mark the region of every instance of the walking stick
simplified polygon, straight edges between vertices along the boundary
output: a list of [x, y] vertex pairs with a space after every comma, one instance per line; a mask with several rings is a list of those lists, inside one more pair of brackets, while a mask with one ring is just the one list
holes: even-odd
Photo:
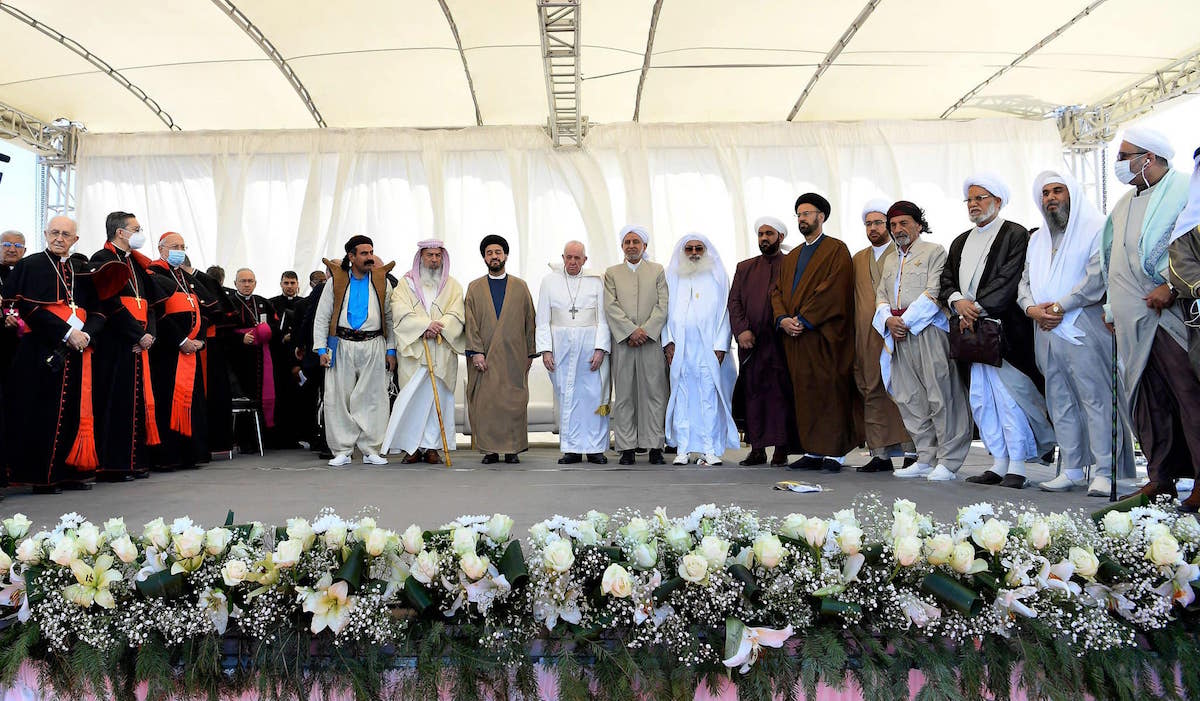
[[447, 467], [451, 466], [446, 430], [440, 404], [440, 398], [438, 389], [436, 385], [436, 378], [427, 339], [422, 338], [427, 363], [427, 367], [430, 378], [441, 435], [443, 450], [444, 462]]
[[1112, 385], [1113, 389], [1112, 400], [1112, 455], [1110, 475], [1110, 503], [1118, 500], [1117, 487], [1118, 433], [1119, 418], [1118, 413], [1118, 374], [1117, 341], [1114, 333], [1112, 337]]

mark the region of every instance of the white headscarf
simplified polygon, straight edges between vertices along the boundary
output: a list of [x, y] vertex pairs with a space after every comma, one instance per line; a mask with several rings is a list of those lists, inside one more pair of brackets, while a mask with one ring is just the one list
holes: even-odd
[[[964, 198], [968, 197], [968, 191], [971, 186], [978, 186], [986, 190], [992, 195], [1000, 199], [1000, 208], [1006, 206], [1010, 200], [1010, 191], [1008, 186], [998, 174], [990, 171], [980, 171], [964, 180], [962, 189]], [[1039, 203], [1040, 201], [1040, 188], [1039, 190]]]
[[[1034, 203], [1043, 218], [1044, 225], [1032, 234], [1027, 254], [1031, 292], [1036, 303], [1054, 302], [1068, 295], [1086, 274], [1087, 263], [1099, 246], [1099, 241], [1106, 219], [1085, 195], [1080, 184], [1070, 175], [1054, 171], [1044, 171], [1035, 178], [1033, 189]], [[1061, 183], [1067, 187], [1070, 198], [1070, 212], [1059, 248], [1053, 254], [1050, 224], [1041, 205], [1043, 188], [1049, 183]], [[1082, 345], [1080, 339], [1086, 334], [1074, 324], [1083, 309], [1078, 308], [1066, 312], [1062, 322], [1052, 331], [1075, 345]]]
[[758, 218], [753, 225], [753, 233], [757, 236], [758, 230], [764, 225], [769, 226], [785, 238], [788, 233], [787, 225], [780, 219], [774, 216], [766, 215]]
[[1122, 140], [1146, 150], [1169, 161], [1174, 157], [1175, 152], [1168, 139], [1159, 131], [1145, 127], [1129, 127], [1122, 135]]
[[1171, 236], [1172, 241], [1180, 237], [1188, 234], [1200, 224], [1200, 149], [1197, 149], [1194, 156], [1195, 164], [1194, 170], [1190, 180], [1188, 203], [1177, 219], [1175, 228]]
[[874, 198], [866, 203], [862, 210], [862, 218], [864, 225], [867, 219], [867, 215], [872, 212], [878, 212], [886, 215], [892, 203], [893, 202], [883, 198]]
[[[639, 224], [628, 224], [620, 230], [618, 237], [618, 246], [621, 246], [627, 234], [635, 232], [647, 247], [649, 243], [650, 236], [647, 228]], [[642, 259], [650, 259], [649, 251], [644, 249]]]
[[687, 242], [693, 240], [701, 241], [705, 247], [705, 255], [712, 258], [713, 264], [711, 272], [721, 287], [727, 291], [729, 287], [729, 280], [719, 253], [708, 238], [700, 233], [687, 233], [679, 239], [672, 250], [672, 255], [666, 271], [666, 276], [669, 288], [673, 289], [678, 282], [680, 265], [685, 255], [683, 249]]

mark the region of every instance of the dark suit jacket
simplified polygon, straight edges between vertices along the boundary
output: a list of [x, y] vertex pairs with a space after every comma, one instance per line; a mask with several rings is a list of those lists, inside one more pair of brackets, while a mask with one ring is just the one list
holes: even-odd
[[[989, 251], [975, 298], [988, 314], [1002, 323], [1004, 342], [1002, 357], [1033, 380], [1039, 391], [1044, 391], [1044, 380], [1036, 365], [1033, 343], [1034, 336], [1033, 321], [1027, 317], [1017, 301], [1018, 288], [1023, 271], [1030, 232], [1015, 222], [1005, 221], [1001, 226]], [[955, 238], [950, 247], [940, 282], [939, 301], [953, 312], [948, 300], [953, 293], [960, 292], [959, 274], [962, 252], [970, 230]]]

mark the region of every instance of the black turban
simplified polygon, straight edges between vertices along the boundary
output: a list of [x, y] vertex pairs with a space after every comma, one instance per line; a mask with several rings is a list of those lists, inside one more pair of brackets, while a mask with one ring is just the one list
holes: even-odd
[[807, 204], [811, 205], [820, 211], [824, 216], [826, 221], [830, 220], [831, 206], [827, 199], [816, 193], [809, 192], [798, 197], [793, 208], [793, 212], [802, 204]]
[[484, 237], [481, 242], [479, 248], [481, 256], [484, 255], [486, 248], [491, 245], [500, 245], [505, 255], [508, 255], [510, 249], [507, 240], [501, 236], [492, 234]]
[[344, 247], [345, 253], [350, 254], [356, 252], [358, 246], [363, 245], [373, 245], [373, 241], [368, 237], [364, 235], [355, 235], [346, 241]]
[[912, 217], [916, 221], [921, 221], [924, 213], [914, 202], [901, 200], [894, 203], [888, 210], [886, 214], [889, 220], [894, 217], [905, 215]]

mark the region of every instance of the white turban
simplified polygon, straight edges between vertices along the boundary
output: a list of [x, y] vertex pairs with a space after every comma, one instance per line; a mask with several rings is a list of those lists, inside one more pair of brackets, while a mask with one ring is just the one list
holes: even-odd
[[643, 243], [648, 245], [649, 241], [649, 232], [644, 226], [637, 224], [628, 224], [620, 230], [618, 241], [619, 245], [623, 241], [627, 234], [631, 233], [635, 233], [642, 239]]
[[980, 171], [964, 180], [962, 189], [964, 198], [969, 197], [968, 192], [971, 186], [981, 187], [1000, 200], [1000, 207], [1006, 206], [1010, 200], [1010, 191], [1008, 187], [998, 174], [990, 171]]
[[862, 211], [862, 218], [865, 225], [868, 214], [872, 212], [878, 212], [886, 215], [892, 203], [891, 201], [881, 198], [874, 198], [865, 204]]
[[1172, 234], [1172, 240], [1188, 234], [1200, 224], [1200, 149], [1197, 149], [1194, 157], [1195, 167], [1190, 181], [1188, 202], [1183, 211], [1178, 217], [1175, 228]]
[[1144, 127], [1132, 127], [1125, 130], [1122, 136], [1122, 140], [1146, 150], [1165, 159], [1169, 160], [1173, 158], [1175, 151], [1165, 136], [1160, 131]]
[[754, 222], [753, 229], [756, 236], [760, 228], [764, 225], [769, 226], [782, 236], [786, 236], [788, 232], [786, 224], [780, 219], [776, 217], [767, 215], [760, 217]]

